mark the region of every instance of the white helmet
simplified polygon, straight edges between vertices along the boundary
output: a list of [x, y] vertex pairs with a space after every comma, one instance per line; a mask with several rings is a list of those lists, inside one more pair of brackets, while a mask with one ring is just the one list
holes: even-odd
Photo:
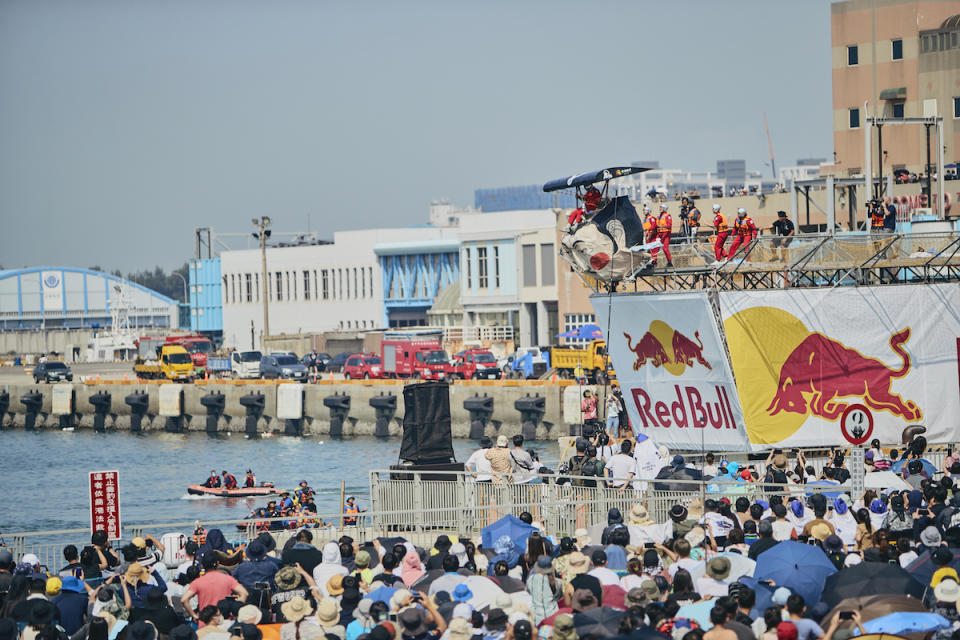
[[713, 211], [715, 212], [719, 212], [721, 208], [721, 206], [719, 203], [715, 203], [714, 205], [713, 203]]
[[642, 207], [642, 211], [645, 213], [649, 213], [651, 212], [651, 208], [647, 205], [645, 205]]
[[662, 211], [667, 211], [668, 209], [668, 205], [665, 203], [660, 203], [659, 208]]
[[738, 211], [738, 215], [745, 215], [747, 214], [747, 210], [744, 208], [739, 208]]

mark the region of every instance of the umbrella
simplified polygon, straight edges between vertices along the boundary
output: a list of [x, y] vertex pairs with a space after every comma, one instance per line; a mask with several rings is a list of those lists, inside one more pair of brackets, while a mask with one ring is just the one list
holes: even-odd
[[602, 637], [608, 637], [617, 634], [620, 621], [625, 616], [627, 612], [606, 607], [599, 607], [584, 613], [575, 613], [572, 618], [579, 637], [583, 637], [592, 634]]
[[828, 577], [823, 585], [822, 600], [832, 607], [845, 598], [857, 596], [888, 594], [905, 594], [921, 599], [925, 590], [925, 586], [900, 566], [887, 563], [864, 562]]
[[913, 488], [905, 482], [901, 476], [894, 472], [889, 470], [866, 473], [864, 477], [864, 488], [869, 489], [890, 490], [901, 491], [905, 490], [909, 491]]
[[744, 577], [739, 581], [753, 589], [755, 593], [755, 604], [749, 615], [753, 618], [762, 617], [766, 608], [773, 605], [772, 598], [776, 588], [766, 584], [758, 583], [756, 578], [748, 578]]
[[[937, 470], [934, 464], [925, 458], [921, 458], [919, 459], [923, 466], [923, 472], [929, 476], [927, 477], [932, 477], [936, 474]], [[906, 459], [902, 459], [892, 464], [890, 470], [897, 474], [901, 474], [905, 466], [909, 461]]]
[[900, 634], [909, 633], [923, 633], [948, 628], [952, 625], [946, 618], [939, 614], [928, 612], [895, 612], [869, 621], [863, 624], [864, 630], [870, 633]]
[[492, 581], [503, 590], [506, 594], [513, 594], [519, 592], [524, 591], [526, 587], [524, 583], [520, 580], [509, 576], [485, 576], [485, 578]]
[[[841, 611], [858, 611], [863, 621], [868, 621], [896, 612], [925, 612], [929, 610], [921, 600], [902, 595], [876, 595], [847, 598], [841, 601], [821, 619], [821, 625], [829, 625], [830, 621], [835, 614]], [[839, 629], [856, 629], [852, 621], [840, 621]]]
[[489, 549], [493, 549], [497, 540], [504, 535], [508, 536], [519, 550], [525, 549], [527, 538], [538, 529], [525, 523], [515, 516], [508, 514], [499, 520], [481, 529], [481, 543], [483, 548]]
[[[930, 584], [932, 578], [934, 573], [938, 567], [933, 563], [931, 551], [927, 550], [921, 554], [904, 569], [921, 583], [926, 585]], [[960, 570], [960, 549], [949, 549], [954, 556], [948, 565], [956, 570]]]
[[771, 580], [778, 586], [784, 586], [803, 597], [804, 601], [812, 604], [817, 602], [823, 589], [825, 579], [838, 571], [819, 547], [792, 541], [784, 541], [758, 555], [753, 578]]
[[716, 604], [712, 599], [699, 602], [683, 606], [679, 609], [675, 617], [695, 620], [701, 627], [705, 631], [709, 631], [713, 625], [710, 619], [710, 611]]
[[505, 592], [495, 583], [483, 576], [471, 576], [466, 579], [466, 583], [470, 589], [474, 596], [471, 602], [475, 609], [479, 609], [491, 605], [497, 596]]
[[625, 610], [625, 601], [627, 592], [621, 587], [617, 585], [605, 585], [602, 587], [603, 595], [601, 606], [608, 607], [620, 610]]
[[[726, 557], [730, 561], [731, 567], [730, 573], [727, 580], [733, 582], [744, 576], [753, 577], [756, 566], [756, 562], [741, 554], [737, 553], [722, 553], [718, 556]], [[699, 563], [690, 569], [691, 576], [695, 581], [705, 575], [706, 567], [706, 560], [699, 562]]]
[[411, 591], [418, 591], [427, 592], [434, 581], [445, 573], [441, 568], [427, 571], [415, 582], [411, 586]]
[[392, 587], [382, 586], [364, 596], [364, 599], [370, 599], [376, 602], [383, 602], [389, 605], [391, 598], [398, 589]]
[[556, 337], [570, 339], [582, 340], [601, 339], [604, 337], [601, 329], [597, 324], [587, 324], [580, 327], [557, 335]]

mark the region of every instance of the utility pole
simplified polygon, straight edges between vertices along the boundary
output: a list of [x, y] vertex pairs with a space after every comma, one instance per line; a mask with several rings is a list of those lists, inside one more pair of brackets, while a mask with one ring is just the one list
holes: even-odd
[[259, 230], [252, 234], [254, 238], [259, 239], [260, 243], [262, 262], [262, 278], [263, 324], [263, 333], [264, 341], [269, 334], [268, 301], [267, 267], [266, 256], [266, 239], [270, 236], [271, 232], [269, 228], [272, 222], [269, 216], [261, 216], [259, 220], [255, 218], [252, 219], [252, 224]]

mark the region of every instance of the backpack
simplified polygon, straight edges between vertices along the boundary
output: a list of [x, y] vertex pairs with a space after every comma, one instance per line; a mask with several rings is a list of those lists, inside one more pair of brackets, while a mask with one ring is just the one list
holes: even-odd
[[590, 458], [585, 461], [582, 465], [581, 470], [581, 475], [588, 476], [600, 476], [600, 471], [599, 462], [594, 458]]
[[892, 467], [890, 461], [886, 460], [878, 460], [874, 462], [874, 469], [879, 470], [888, 470]]
[[585, 475], [583, 472], [583, 468], [588, 459], [586, 455], [582, 456], [578, 455], [571, 458], [567, 466], [570, 475], [575, 476]]

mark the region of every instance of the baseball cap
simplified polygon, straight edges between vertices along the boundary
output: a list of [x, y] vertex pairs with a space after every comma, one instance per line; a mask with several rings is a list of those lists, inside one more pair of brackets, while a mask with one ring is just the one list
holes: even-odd
[[144, 549], [146, 546], [146, 542], [144, 538], [140, 537], [134, 537], [131, 542], [133, 545], [139, 549]]
[[35, 554], [31, 553], [27, 553], [22, 556], [21, 561], [22, 563], [26, 563], [35, 566], [40, 564], [40, 560]]

